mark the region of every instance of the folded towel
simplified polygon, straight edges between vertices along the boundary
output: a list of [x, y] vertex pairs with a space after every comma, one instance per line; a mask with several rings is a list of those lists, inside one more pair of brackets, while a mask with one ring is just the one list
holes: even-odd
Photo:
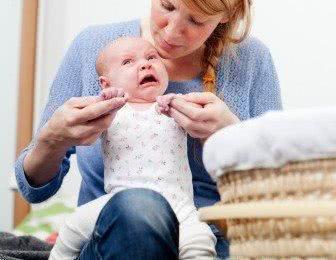
[[326, 107], [324, 108], [306, 109], [282, 111], [272, 111], [267, 113], [260, 117], [248, 120], [222, 129], [210, 137], [204, 145], [203, 156], [204, 166], [214, 179], [228, 171], [235, 170], [244, 170], [256, 168], [271, 168], [281, 166], [289, 162], [323, 158], [329, 158], [336, 157], [336, 107]]

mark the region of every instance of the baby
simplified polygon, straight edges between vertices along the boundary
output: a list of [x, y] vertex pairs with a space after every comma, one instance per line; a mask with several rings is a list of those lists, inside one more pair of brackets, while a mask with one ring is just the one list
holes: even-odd
[[175, 213], [179, 222], [179, 259], [214, 259], [216, 255], [215, 247], [216, 239], [208, 225], [199, 221], [197, 211], [193, 202], [193, 195], [192, 176], [188, 161], [187, 150], [187, 135], [175, 122], [172, 118], [163, 115], [169, 108], [169, 104], [174, 95], [163, 95], [168, 85], [168, 77], [166, 69], [155, 48], [148, 42], [141, 38], [122, 37], [118, 39], [101, 50], [96, 63], [96, 69], [99, 76], [99, 82], [102, 88], [102, 97], [106, 99], [119, 97], [127, 93], [128, 101], [115, 115], [113, 122], [106, 132], [102, 136], [102, 143], [104, 166], [104, 187], [107, 194], [78, 208], [75, 213], [68, 218], [60, 231], [59, 236], [50, 256], [51, 259], [75, 259], [79, 254], [81, 249], [90, 237], [101, 210], [110, 198], [119, 191], [131, 188], [147, 188], [157, 191], [167, 199]]

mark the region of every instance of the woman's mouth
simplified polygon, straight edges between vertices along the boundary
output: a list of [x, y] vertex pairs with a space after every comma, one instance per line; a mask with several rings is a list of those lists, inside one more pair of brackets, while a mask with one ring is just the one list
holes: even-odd
[[169, 43], [165, 40], [162, 37], [158, 36], [158, 44], [160, 47], [161, 48], [166, 51], [171, 51], [181, 46], [179, 45], [177, 45]]

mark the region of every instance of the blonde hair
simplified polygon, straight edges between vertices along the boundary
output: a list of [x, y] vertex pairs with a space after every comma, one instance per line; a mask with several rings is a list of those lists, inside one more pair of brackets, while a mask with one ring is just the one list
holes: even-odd
[[227, 51], [235, 44], [239, 43], [245, 39], [249, 33], [251, 25], [251, 17], [250, 8], [252, 0], [182, 0], [183, 3], [190, 8], [206, 15], [216, 15], [221, 13], [225, 13], [229, 20], [225, 23], [219, 23], [218, 25], [205, 43], [205, 48], [202, 60], [203, 72], [203, 79], [204, 91], [216, 93], [216, 67], [222, 54]]

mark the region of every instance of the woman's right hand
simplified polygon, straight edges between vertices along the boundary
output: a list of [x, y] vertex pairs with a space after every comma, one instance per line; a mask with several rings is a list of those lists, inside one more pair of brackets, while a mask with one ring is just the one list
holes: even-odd
[[57, 109], [49, 120], [41, 130], [32, 149], [28, 153], [23, 162], [23, 166], [27, 179], [32, 185], [37, 186], [43, 185], [53, 179], [60, 168], [60, 165], [68, 149], [73, 146], [86, 145], [91, 145], [98, 139], [102, 132], [106, 130], [110, 125], [118, 110], [127, 102], [128, 96], [121, 90], [114, 90], [107, 97], [103, 92], [100, 96], [76, 97], [70, 99]]
[[104, 91], [101, 96], [74, 97], [65, 102], [62, 106], [58, 108], [50, 119], [41, 131], [38, 140], [47, 144], [53, 147], [68, 149], [72, 146], [85, 145], [92, 145], [98, 138], [110, 125], [115, 116], [116, 112], [127, 102], [127, 95], [120, 89], [116, 89], [109, 92], [107, 97]]

